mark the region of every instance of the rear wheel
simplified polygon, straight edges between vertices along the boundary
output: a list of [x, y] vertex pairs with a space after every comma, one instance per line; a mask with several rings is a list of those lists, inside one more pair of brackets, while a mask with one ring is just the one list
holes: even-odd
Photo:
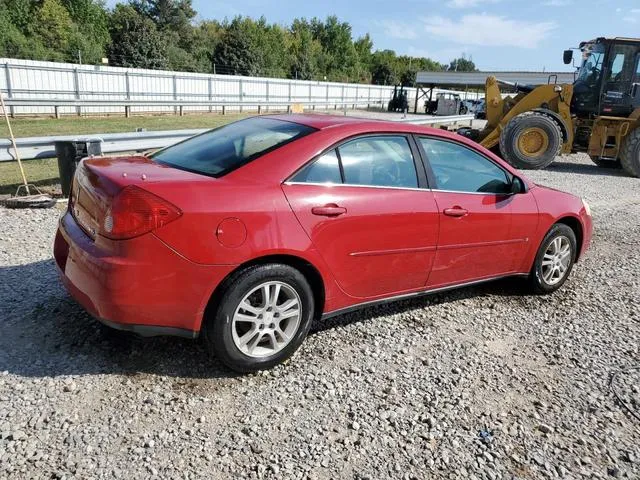
[[270, 368], [288, 359], [298, 348], [308, 333], [314, 314], [314, 298], [309, 284], [304, 276], [297, 270], [287, 265], [279, 264], [270, 264], [250, 267], [231, 276], [222, 287], [219, 298], [221, 299], [215, 313], [205, 321], [204, 338], [209, 350], [231, 369], [241, 372], [249, 372]]
[[549, 231], [544, 238], [538, 250], [529, 278], [532, 287], [535, 292], [544, 294], [553, 292], [560, 288], [566, 281], [571, 271], [576, 258], [577, 246], [577, 241], [574, 231], [568, 226], [564, 224], [555, 224]]
[[620, 161], [623, 169], [630, 175], [636, 177], [640, 177], [640, 127], [638, 127], [626, 136], [623, 142], [620, 157], [621, 155]]
[[538, 112], [525, 112], [512, 118], [501, 133], [500, 138], [500, 150], [504, 159], [516, 168], [525, 169], [540, 169], [549, 166], [560, 152], [563, 141], [562, 130], [553, 118]]

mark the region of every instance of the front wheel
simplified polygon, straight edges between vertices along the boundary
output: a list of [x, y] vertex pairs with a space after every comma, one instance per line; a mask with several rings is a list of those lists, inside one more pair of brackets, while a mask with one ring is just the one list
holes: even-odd
[[311, 288], [305, 277], [297, 270], [287, 265], [279, 264], [269, 264], [251, 267], [240, 271], [230, 277], [221, 288], [219, 305], [214, 314], [205, 320], [204, 335], [206, 346], [226, 365], [237, 372], [249, 372], [270, 368], [285, 361], [297, 350], [309, 331], [314, 315], [314, 299]]
[[561, 150], [563, 142], [563, 135], [560, 127], [552, 117], [539, 112], [524, 112], [512, 118], [501, 132], [499, 144], [501, 154], [507, 162], [519, 169], [538, 169], [545, 168], [552, 163]]
[[577, 248], [577, 241], [574, 231], [568, 226], [564, 224], [555, 224], [549, 231], [544, 238], [538, 250], [529, 278], [532, 287], [535, 292], [545, 294], [554, 292], [564, 284], [570, 274], [576, 258]]

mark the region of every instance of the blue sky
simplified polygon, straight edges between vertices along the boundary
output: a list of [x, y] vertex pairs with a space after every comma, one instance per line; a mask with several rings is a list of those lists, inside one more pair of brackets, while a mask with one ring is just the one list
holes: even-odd
[[369, 32], [374, 42], [374, 49], [392, 49], [399, 53], [430, 57], [438, 61], [445, 62], [464, 53], [472, 58], [480, 70], [531, 70], [566, 71], [567, 67], [562, 62], [562, 50], [576, 46], [580, 41], [602, 36], [640, 36], [640, 0], [357, 0], [237, 0], [231, 1], [193, 0], [194, 6], [202, 18], [220, 20], [238, 15], [246, 15], [256, 18], [263, 15], [271, 22], [287, 24], [295, 17], [324, 17], [333, 14], [352, 25], [354, 37]]

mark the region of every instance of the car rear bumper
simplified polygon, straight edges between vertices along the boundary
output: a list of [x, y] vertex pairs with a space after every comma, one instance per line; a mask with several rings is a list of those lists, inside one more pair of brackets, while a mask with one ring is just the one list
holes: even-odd
[[195, 338], [199, 333], [205, 308], [214, 289], [233, 269], [233, 265], [200, 265], [183, 258], [152, 234], [123, 242], [115, 249], [99, 245], [86, 235], [68, 211], [60, 221], [54, 244], [54, 255], [62, 282], [71, 295], [93, 316], [110, 327], [134, 332], [145, 336], [172, 335]]

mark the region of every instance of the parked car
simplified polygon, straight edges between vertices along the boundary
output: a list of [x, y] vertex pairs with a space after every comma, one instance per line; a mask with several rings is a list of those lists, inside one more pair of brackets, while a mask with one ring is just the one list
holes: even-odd
[[193, 338], [202, 335], [207, 346], [230, 368], [245, 372], [272, 367], [290, 357], [305, 338], [312, 322], [372, 304], [423, 295], [509, 276], [525, 276], [535, 292], [550, 293], [563, 286], [575, 262], [591, 244], [592, 224], [588, 205], [576, 196], [536, 185], [495, 155], [462, 136], [417, 125], [322, 115], [278, 115], [250, 118], [212, 130], [150, 155], [83, 159], [77, 170], [67, 212], [62, 216], [55, 239], [54, 256], [66, 288], [84, 308], [106, 325], [147, 335], [169, 334]]

